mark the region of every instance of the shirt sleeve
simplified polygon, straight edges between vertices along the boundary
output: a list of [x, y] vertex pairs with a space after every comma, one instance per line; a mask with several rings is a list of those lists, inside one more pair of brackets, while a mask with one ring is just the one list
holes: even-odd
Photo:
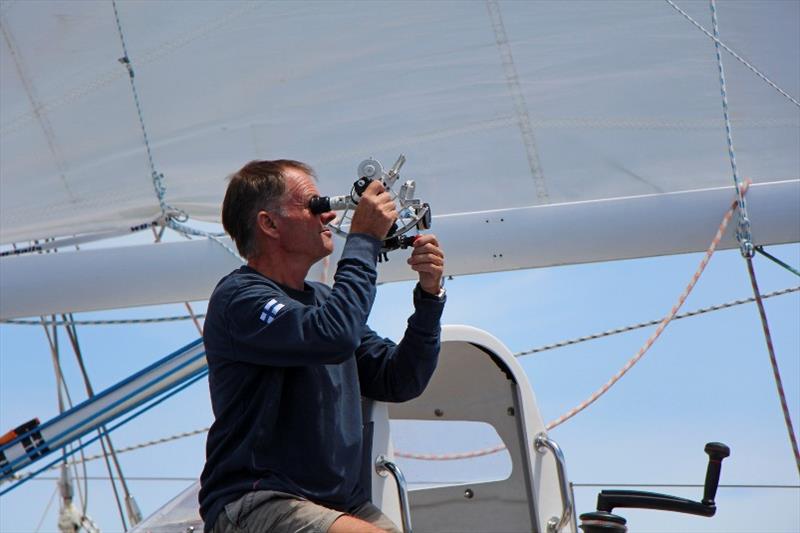
[[444, 305], [444, 300], [424, 298], [418, 285], [414, 292], [414, 301], [415, 311], [408, 320], [406, 331], [399, 344], [380, 337], [372, 330], [365, 326], [360, 345], [356, 352], [357, 362], [362, 395], [378, 401], [403, 402], [414, 398], [422, 394], [436, 367], [440, 346], [440, 320]]
[[351, 234], [347, 238], [330, 293], [321, 305], [306, 305], [286, 295], [283, 291], [269, 284], [248, 285], [237, 291], [227, 304], [228, 325], [233, 343], [232, 358], [252, 363], [274, 366], [293, 366], [340, 363], [352, 356], [358, 345], [374, 300], [377, 275], [375, 268], [380, 241], [365, 234]]

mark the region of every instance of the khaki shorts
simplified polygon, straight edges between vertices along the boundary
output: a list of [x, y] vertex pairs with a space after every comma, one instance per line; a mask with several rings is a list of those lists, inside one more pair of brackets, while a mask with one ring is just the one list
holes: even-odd
[[[265, 490], [247, 493], [242, 498], [226, 505], [218, 517], [213, 529], [213, 533], [326, 533], [335, 520], [346, 513], [330, 509], [294, 495], [276, 491]], [[399, 529], [373, 503], [366, 502], [355, 510], [351, 515], [392, 533], [400, 533]]]

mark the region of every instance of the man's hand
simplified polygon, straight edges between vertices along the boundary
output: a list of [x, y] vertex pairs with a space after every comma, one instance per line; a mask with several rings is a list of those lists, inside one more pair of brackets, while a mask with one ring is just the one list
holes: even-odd
[[440, 247], [436, 236], [432, 234], [418, 235], [418, 237], [413, 244], [413, 251], [411, 256], [407, 261], [413, 270], [419, 272], [419, 282], [422, 289], [427, 292], [437, 296], [440, 290], [444, 267], [444, 254]]
[[362, 195], [353, 215], [350, 229], [350, 233], [363, 233], [371, 235], [380, 240], [384, 239], [398, 215], [394, 202], [391, 197], [385, 190], [381, 182], [376, 180], [370, 183]]

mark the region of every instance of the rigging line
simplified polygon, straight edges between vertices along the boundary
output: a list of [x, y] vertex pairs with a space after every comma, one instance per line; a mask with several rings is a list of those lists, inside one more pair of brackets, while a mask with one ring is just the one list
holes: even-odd
[[[180, 481], [184, 482], [189, 481], [198, 481], [197, 477], [166, 476], [165, 476], [128, 476], [127, 479], [133, 481]], [[31, 481], [54, 480], [59, 478], [53, 476], [38, 476]], [[104, 481], [110, 479], [106, 476], [90, 476], [89, 480], [96, 481]]]
[[755, 246], [755, 251], [771, 260], [796, 275], [800, 277], [800, 272], [784, 262], [772, 255], [765, 251], [764, 252], [763, 246], [759, 245], [760, 246]]
[[[684, 488], [703, 488], [704, 484], [698, 484], [652, 483], [570, 483], [575, 487], [661, 487]], [[718, 488], [745, 488], [768, 489], [800, 489], [800, 485], [772, 484], [725, 484], [719, 483]]]
[[123, 56], [120, 60], [128, 71], [130, 84], [149, 163], [154, 190], [156, 194], [162, 214], [162, 223], [188, 238], [190, 235], [194, 235], [209, 238], [221, 246], [232, 255], [238, 258], [244, 263], [245, 261], [234, 251], [219, 239], [225, 234], [215, 234], [195, 229], [182, 224], [190, 219], [188, 213], [172, 206], [166, 202], [166, 191], [163, 174], [157, 171], [155, 165], [144, 119], [141, 105], [136, 86], [134, 70], [127, 49], [123, 30], [117, 7], [116, 0], [112, 0], [112, 5], [114, 12], [116, 24], [123, 52]]
[[[47, 504], [35, 529], [34, 528], [34, 533], [38, 533], [40, 530], [46, 517], [49, 510], [55, 498], [55, 496], [58, 491], [58, 487], [56, 486]], [[54, 478], [50, 477], [49, 480], [53, 480], [58, 478]]]
[[[527, 350], [514, 353], [514, 357], [520, 357], [584, 342], [631, 331], [642, 328], [659, 324], [663, 319], [657, 319], [620, 328], [609, 330], [599, 333], [558, 342]], [[736, 306], [756, 301], [754, 297], [744, 299], [740, 299], [725, 303], [702, 308], [684, 313], [675, 316], [674, 320], [695, 316]], [[761, 295], [762, 299], [766, 299], [795, 292], [800, 291], [800, 286], [796, 286]]]
[[[190, 315], [171, 316], [150, 318], [134, 319], [116, 319], [94, 320], [75, 320], [71, 323], [78, 325], [114, 325], [137, 324], [143, 324], [169, 322], [176, 321], [189, 320], [193, 317]], [[12, 319], [5, 319], [0, 322], [13, 325], [40, 325], [41, 322], [32, 320]], [[50, 325], [54, 324], [63, 326], [66, 322], [58, 320], [54, 322], [46, 320], [45, 324]], [[206, 317], [204, 313], [196, 313], [195, 317], [199, 319]]]
[[[645, 354], [667, 326], [672, 321], [699, 279], [721, 239], [728, 224], [734, 213], [738, 202], [734, 201], [733, 205], [727, 211], [712, 241], [692, 278], [674, 306], [641, 348], [612, 378], [586, 400], [557, 419], [549, 423], [545, 426], [547, 430], [551, 430], [581, 412], [603, 395], [637, 363]], [[742, 186], [746, 189], [750, 184], [749, 180]], [[745, 189], [742, 194], [746, 193]]]
[[[111, 472], [111, 468], [108, 457], [110, 455], [115, 467], [124, 493], [126, 503], [131, 501], [132, 498], [119, 462], [114, 449], [113, 443], [109, 435], [104, 426], [100, 426], [97, 431], [100, 438], [100, 442], [109, 472], [109, 476], [113, 477]], [[84, 363], [75, 325], [71, 322], [72, 314], [62, 314], [62, 318], [66, 323], [65, 327], [82, 376], [84, 381], [85, 389], [89, 398], [94, 397], [94, 391]], [[127, 504], [130, 521], [135, 525], [141, 519], [136, 514], [131, 512], [130, 504]]]
[[536, 188], [537, 197], [540, 203], [547, 203], [549, 197], [538, 154], [531, 121], [510, 46], [505, 29], [499, 4], [496, 0], [487, 0], [486, 4], [495, 38], [496, 45], [500, 53], [505, 77], [512, 99], [517, 122], [525, 149], [530, 171]]
[[799, 475], [800, 473], [800, 452], [791, 419], [780, 374], [765, 310], [761, 299], [758, 295], [759, 291], [752, 261], [752, 258], [746, 258], [747, 266], [753, 291], [756, 296], [756, 300], [771, 364], [774, 378], [782, 410], [785, 423], [789, 436]]
[[[55, 434], [49, 436], [49, 442], [58, 443], [77, 432], [84, 427], [106, 416], [114, 415], [113, 410], [124, 406], [132, 401], [130, 410], [153, 397], [149, 396], [137, 403], [137, 396], [154, 387], [159, 385], [169, 378], [187, 370], [187, 375], [196, 377], [205, 375], [208, 371], [207, 365], [201, 364], [196, 367], [192, 367], [205, 357], [205, 352], [200, 350], [200, 353], [192, 356], [187, 360], [173, 365], [161, 375], [152, 378], [148, 377], [146, 382], [142, 384], [137, 383], [132, 391], [128, 389], [121, 398], [108, 402], [102, 402], [99, 410], [89, 415], [86, 419], [75, 422]], [[34, 454], [48, 454], [52, 451], [57, 451], [58, 447], [51, 449], [47, 442], [30, 446], [26, 454], [10, 461], [7, 467], [13, 469], [24, 462]], [[192, 344], [193, 348], [200, 344], [200, 339]], [[55, 420], [44, 424], [48, 427], [53, 425]], [[155, 394], [162, 394], [167, 388], [159, 390]], [[14, 442], [21, 440], [25, 436], [19, 436]], [[184, 374], [180, 379], [187, 379]], [[107, 418], [103, 423], [112, 420]], [[168, 383], [172, 387], [175, 383]], [[95, 428], [101, 424], [99, 422]]]
[[406, 452], [398, 450], [394, 452], [395, 456], [407, 459], [430, 461], [445, 461], [471, 459], [491, 455], [503, 451], [507, 449], [503, 443], [495, 446], [473, 451], [441, 454], [423, 453], [418, 453]]
[[[59, 412], [64, 413], [65, 407], [62, 392], [62, 387], [67, 400], [67, 404], [71, 409], [73, 405], [70, 393], [63, 374], [63, 370], [60, 362], [58, 338], [56, 325], [52, 325], [52, 337], [47, 325], [44, 324], [44, 317], [41, 317], [43, 326], [51, 351], [51, 356], [53, 361], [56, 378]], [[84, 515], [88, 501], [88, 481], [86, 481], [86, 469], [84, 465], [84, 489], [82, 492], [79, 484], [77, 488]], [[67, 457], [75, 453], [66, 446], [62, 452], [62, 461], [58, 467], [67, 466]], [[75, 476], [80, 484], [80, 477], [77, 472], [77, 465], [74, 465]], [[83, 450], [81, 445], [79, 449], [83, 458]], [[82, 442], [78, 439], [79, 447]], [[52, 318], [54, 322], [55, 317], [53, 314]]]
[[734, 184], [738, 199], [738, 222], [736, 236], [743, 257], [753, 257], [753, 248], [750, 223], [747, 211], [747, 207], [744, 196], [741, 191], [732, 136], [732, 129], [729, 114], [726, 84], [719, 43], [719, 33], [715, 0], [710, 0], [710, 5], [714, 35], [715, 52], [718, 68], [724, 120], [727, 144]]
[[56, 250], [63, 247], [74, 246], [78, 247], [79, 244], [94, 242], [115, 237], [123, 236], [143, 230], [149, 227], [158, 225], [158, 220], [147, 222], [120, 230], [113, 230], [61, 239], [54, 239], [41, 244], [36, 243], [23, 248], [16, 248], [0, 252], [0, 257], [23, 255], [38, 252]]
[[[199, 429], [181, 433], [166, 437], [144, 442], [134, 445], [117, 449], [118, 454], [124, 453], [141, 449], [156, 445], [165, 443], [180, 439], [205, 433], [211, 428], [205, 427]], [[96, 454], [98, 455], [88, 456], [81, 460], [71, 461], [71, 463], [86, 462], [95, 460], [101, 458], [102, 454]]]
[[[86, 510], [88, 507], [88, 482], [84, 466], [84, 480], [87, 497], [82, 499], [83, 507], [82, 515], [85, 517]], [[117, 502], [117, 506], [122, 518], [122, 510], [119, 499], [119, 495], [116, 486], [113, 486], [113, 491]], [[73, 347], [75, 351], [75, 345], [72, 338], [72, 334], [68, 326], [64, 325]], [[82, 458], [85, 458], [83, 447], [80, 447], [81, 442], [79, 438], [79, 446], [78, 451], [80, 451]], [[111, 466], [106, 456], [106, 468], [111, 476]], [[106, 453], [105, 447], [101, 439], [101, 444], [105, 457]], [[79, 366], [82, 366], [82, 360], [79, 359]], [[66, 320], [65, 314], [62, 317], [66, 323]], [[125, 526], [125, 522], [123, 520], [123, 527]], [[55, 324], [52, 328], [56, 329]], [[81, 368], [82, 372], [86, 369]], [[97, 435], [101, 435], [99, 431]], [[70, 400], [70, 407], [72, 404]], [[65, 463], [66, 461], [66, 454], [65, 456]]]
[[163, 217], [168, 220], [176, 216], [185, 221], [188, 217], [185, 212], [178, 210], [166, 203], [165, 195], [166, 189], [163, 183], [164, 176], [156, 170], [155, 164], [149, 139], [143, 116], [142, 108], [135, 81], [135, 73], [129, 56], [116, 2], [116, 0], [112, 0], [112, 4], [117, 28], [123, 52], [123, 56], [119, 61], [124, 65], [127, 70], [132, 93], [149, 164], [153, 185]]
[[665, 0], [666, 2], [691, 23], [737, 60], [744, 65], [757, 76], [778, 92], [789, 100], [798, 107], [800, 107], [800, 102], [783, 90], [763, 74], [759, 70], [744, 59], [724, 43], [707, 30], [671, 0]]
[[[160, 404], [169, 398], [182, 391], [201, 379], [207, 376], [207, 369], [184, 383], [180, 386], [140, 409], [114, 425], [107, 429], [110, 432], [124, 425], [153, 408]], [[0, 490], [0, 496], [3, 496], [43, 472], [52, 468], [60, 460], [56, 459], [43, 467], [20, 478], [12, 485], [5, 489]], [[84, 448], [99, 439], [99, 437], [95, 437], [82, 444], [79, 448]], [[76, 453], [74, 449], [70, 454]]]
[[[59, 408], [59, 412], [63, 413], [65, 409], [62, 393], [63, 386], [63, 393], [67, 399], [66, 405], [72, 408], [73, 404], [70, 393], [65, 381], [59, 355], [59, 350], [57, 332], [57, 328], [54, 324], [52, 327], [52, 337], [44, 321], [44, 317], [41, 317], [43, 325], [51, 351], [51, 356], [53, 360], [56, 377]], [[88, 499], [88, 482], [84, 480], [84, 488], [83, 492], [78, 484], [78, 495], [85, 512], [86, 506]], [[67, 465], [66, 457], [70, 454], [62, 454], [62, 464], [57, 466]], [[80, 480], [77, 470], [77, 465], [73, 466], [76, 479]], [[86, 468], [84, 465], [84, 479], [86, 476]], [[80, 449], [81, 456], [84, 456], [83, 450]], [[80, 446], [80, 438], [78, 442]]]
[[199, 322], [197, 317], [194, 312], [189, 302], [183, 302], [189, 312], [192, 320], [201, 337], [203, 334], [203, 329]]

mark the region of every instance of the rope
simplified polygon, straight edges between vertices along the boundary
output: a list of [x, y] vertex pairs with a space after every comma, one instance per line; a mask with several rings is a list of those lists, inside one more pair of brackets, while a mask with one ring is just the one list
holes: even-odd
[[142, 134], [154, 189], [158, 199], [163, 218], [165, 222], [173, 218], [177, 218], [182, 221], [186, 221], [189, 217], [186, 213], [173, 207], [166, 202], [165, 195], [166, 189], [163, 183], [163, 174], [157, 171], [155, 165], [151, 147], [143, 115], [142, 108], [135, 81], [135, 74], [127, 48], [123, 30], [117, 7], [116, 0], [111, 0], [117, 28], [124, 56], [119, 61], [126, 67]]
[[[111, 470], [111, 465], [109, 461], [109, 455], [113, 463], [124, 494], [126, 503], [132, 499], [127, 483], [120, 464], [116, 455], [114, 445], [104, 425], [97, 430], [104, 457], [115, 493], [117, 495], [116, 487]], [[77, 335], [77, 328], [71, 320], [73, 315], [70, 314], [61, 316], [66, 323], [65, 327], [82, 376], [84, 381], [85, 389], [89, 399], [94, 397], [94, 391], [84, 363], [80, 346]], [[133, 526], [140, 521], [141, 517], [131, 513], [130, 507], [128, 507], [129, 518]], [[85, 515], [85, 508], [82, 514]]]
[[[204, 433], [208, 432], [209, 426], [195, 430], [181, 433], [170, 436], [144, 442], [126, 447], [117, 449], [115, 453], [120, 454], [145, 448]], [[95, 454], [71, 461], [67, 464], [72, 465], [77, 465], [83, 463], [90, 462], [98, 459], [103, 458], [103, 454]], [[26, 475], [15, 476], [16, 479], [22, 479], [28, 476]], [[49, 468], [52, 470], [59, 468], [59, 464]]]
[[214, 234], [192, 228], [183, 224], [189, 219], [189, 215], [184, 211], [176, 208], [166, 202], [166, 188], [164, 184], [164, 175], [156, 170], [151, 148], [135, 81], [135, 73], [127, 49], [124, 35], [117, 7], [116, 0], [112, 0], [116, 24], [122, 47], [123, 55], [120, 61], [127, 69], [130, 83], [151, 173], [151, 177], [162, 214], [161, 223], [185, 236], [195, 235], [210, 238], [234, 256], [244, 262], [235, 251], [218, 239], [225, 234]]
[[[693, 484], [685, 483], [681, 484], [669, 483], [570, 483], [575, 487], [662, 487], [685, 488], [701, 488], [706, 485], [701, 484]], [[800, 489], [800, 485], [776, 484], [718, 484], [718, 488], [745, 488], [768, 489]]]
[[432, 461], [457, 460], [468, 459], [494, 454], [506, 449], [506, 446], [501, 444], [496, 446], [479, 450], [467, 452], [443, 454], [424, 454], [399, 451], [395, 451], [396, 456], [408, 459]]
[[778, 394], [782, 409], [785, 423], [795, 458], [797, 468], [800, 475], [800, 452], [793, 428], [786, 400], [765, 311], [758, 287], [752, 262], [754, 250], [750, 233], [750, 226], [743, 194], [740, 190], [735, 158], [735, 154], [732, 141], [724, 73], [721, 59], [718, 26], [715, 0], [710, 0], [716, 55], [719, 70], [721, 91], [728, 146], [734, 181], [739, 197], [739, 224], [737, 230], [737, 239], [740, 245], [741, 252], [746, 261], [751, 283], [759, 312]]
[[[738, 202], [734, 202], [725, 215], [706, 253], [687, 287], [669, 313], [661, 322], [655, 331], [640, 349], [623, 367], [618, 373], [586, 400], [557, 419], [546, 425], [546, 430], [551, 430], [574, 416], [596, 401], [606, 392], [640, 360], [667, 326], [674, 318], [699, 279], [722, 237], [727, 226], [735, 211]], [[744, 184], [745, 190], [749, 185], [749, 181]]]
[[189, 312], [193, 322], [201, 337], [203, 334], [203, 329], [199, 322], [197, 317], [192, 308], [189, 302], [183, 302]]
[[[202, 372], [188, 381], [127, 417], [113, 426], [109, 427], [106, 431], [110, 432], [129, 422], [153, 408], [169, 398], [180, 392], [206, 376], [207, 370]], [[0, 491], [0, 496], [4, 495], [41, 473], [52, 468], [54, 464], [58, 463], [62, 459], [56, 459], [43, 467], [29, 474], [25, 477], [20, 479], [15, 483], [9, 487]], [[82, 444], [78, 448], [71, 450], [67, 455], [71, 455], [78, 451], [95, 442], [100, 437], [95, 437]]]
[[[642, 328], [659, 324], [663, 319], [657, 319], [620, 328], [609, 330], [599, 333], [546, 345], [536, 348], [515, 353], [514, 357], [520, 357], [580, 343], [601, 338], [631, 331]], [[727, 303], [719, 304], [683, 313], [675, 316], [674, 320], [695, 316], [736, 306], [756, 301], [754, 297], [735, 300]], [[779, 290], [769, 293], [760, 296], [765, 299], [800, 291], [800, 286], [796, 286]]]
[[671, 0], [664, 0], [692, 24], [699, 29], [732, 56], [746, 67], [763, 81], [789, 100], [796, 106], [800, 107], [800, 102], [779, 87], [756, 68], [731, 49], [726, 44], [719, 40], [718, 36], [713, 35], [678, 6]]
[[59, 490], [57, 486], [56, 486], [45, 508], [35, 529], [34, 528], [34, 533], [38, 533], [40, 530], [46, 517], [49, 510], [55, 498], [55, 497]]
[[785, 263], [779, 259], [764, 251], [763, 246], [756, 246], [754, 250], [779, 265], [796, 275], [800, 277], [800, 272], [789, 265]]
[[120, 230], [113, 230], [68, 238], [47, 241], [43, 244], [35, 243], [23, 248], [17, 248], [0, 252], [0, 257], [13, 256], [34, 253], [38, 253], [44, 251], [56, 250], [63, 247], [73, 246], [77, 245], [130, 234], [158, 225], [158, 221], [150, 221]]
[[769, 355], [775, 382], [784, 418], [785, 423], [789, 436], [799, 475], [800, 473], [800, 453], [794, 431], [787, 403], [780, 373], [774, 349], [763, 303], [759, 295], [759, 291], [751, 258], [746, 258], [747, 265], [752, 287], [755, 295]]
[[741, 191], [732, 136], [732, 129], [729, 114], [725, 76], [720, 51], [718, 26], [715, 0], [710, 0], [716, 57], [718, 68], [724, 120], [728, 150], [734, 184], [738, 197], [738, 211], [739, 219], [736, 234], [737, 241], [740, 247], [741, 254], [745, 257], [753, 257], [753, 247], [750, 229], [750, 222], [747, 215], [747, 209], [744, 197]]
[[[117, 319], [95, 320], [76, 320], [72, 322], [76, 325], [112, 325], [139, 324], [160, 323], [187, 320], [192, 319], [192, 315], [179, 315], [173, 316], [136, 319]], [[41, 321], [14, 319], [5, 319], [0, 322], [15, 325], [42, 325]], [[46, 321], [43, 324], [50, 325], [63, 325], [68, 323], [62, 320]], [[195, 314], [194, 317], [198, 319], [205, 318], [206, 314]]]

